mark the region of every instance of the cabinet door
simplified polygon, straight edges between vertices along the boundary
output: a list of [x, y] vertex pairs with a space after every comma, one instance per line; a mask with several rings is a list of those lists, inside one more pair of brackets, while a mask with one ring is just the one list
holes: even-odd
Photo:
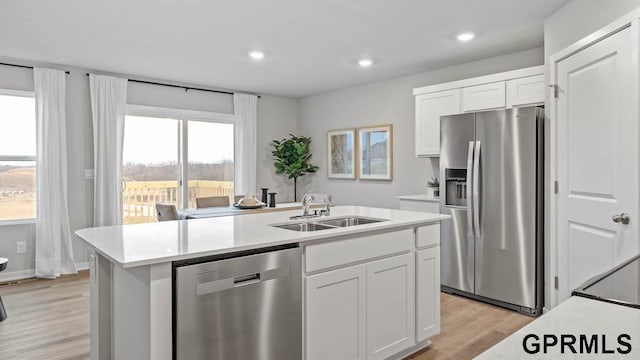
[[365, 328], [366, 320], [365, 283], [366, 265], [357, 265], [346, 268], [310, 276], [306, 280], [306, 360], [324, 360], [328, 359], [343, 360], [365, 360]]
[[412, 254], [406, 254], [371, 262], [366, 265], [367, 275], [366, 281], [367, 285], [367, 359], [384, 359], [415, 344], [414, 337], [415, 312], [414, 301], [414, 263]]
[[440, 116], [457, 114], [461, 112], [460, 105], [460, 89], [455, 89], [446, 91], [419, 95], [415, 96], [415, 104], [416, 108], [415, 113], [416, 118], [415, 129], [415, 146], [416, 156], [426, 156], [424, 157], [438, 156], [440, 147]]
[[493, 109], [500, 108], [504, 108], [506, 104], [505, 85], [504, 81], [462, 88], [462, 107], [464, 112]]
[[435, 335], [440, 333], [440, 247], [434, 247], [416, 252], [417, 282], [416, 288], [417, 314], [416, 319], [417, 323], [416, 330], [416, 341], [421, 342]]
[[545, 78], [543, 74], [510, 80], [507, 83], [507, 108], [510, 108], [514, 106], [531, 104], [544, 103], [545, 99]]

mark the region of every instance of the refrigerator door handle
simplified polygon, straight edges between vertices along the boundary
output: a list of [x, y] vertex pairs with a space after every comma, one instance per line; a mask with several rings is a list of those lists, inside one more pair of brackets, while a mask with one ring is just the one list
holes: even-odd
[[473, 195], [472, 186], [472, 181], [474, 170], [473, 166], [474, 162], [474, 142], [470, 140], [468, 150], [467, 167], [466, 188], [467, 208], [467, 212], [468, 228], [470, 232], [472, 237], [475, 237], [475, 232], [473, 224], [473, 204], [472, 193]]
[[480, 159], [481, 143], [480, 141], [476, 141], [474, 153], [473, 174], [473, 213], [474, 233], [477, 237], [481, 237], [480, 230], [480, 201], [479, 197], [480, 187], [479, 180], [480, 182], [480, 172], [479, 165]]

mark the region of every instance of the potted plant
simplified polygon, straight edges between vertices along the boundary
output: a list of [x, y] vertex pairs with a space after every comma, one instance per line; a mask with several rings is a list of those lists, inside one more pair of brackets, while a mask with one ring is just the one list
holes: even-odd
[[297, 136], [289, 133], [290, 137], [280, 140], [273, 140], [271, 144], [273, 148], [272, 154], [275, 160], [274, 164], [276, 168], [276, 174], [283, 174], [287, 175], [289, 179], [293, 179], [294, 185], [294, 201], [297, 201], [297, 179], [309, 173], [315, 173], [318, 167], [310, 163], [311, 154], [309, 147], [311, 141], [311, 137]]
[[438, 198], [439, 196], [439, 185], [440, 187], [439, 181], [437, 177], [431, 177], [431, 178], [427, 183], [427, 195], [430, 197], [434, 198]]

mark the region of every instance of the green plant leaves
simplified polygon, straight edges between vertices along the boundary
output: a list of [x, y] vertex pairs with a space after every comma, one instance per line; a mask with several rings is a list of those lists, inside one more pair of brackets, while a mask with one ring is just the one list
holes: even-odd
[[311, 137], [297, 136], [290, 134], [290, 138], [286, 138], [281, 140], [273, 140], [271, 144], [273, 149], [272, 154], [275, 160], [274, 165], [276, 169], [276, 174], [283, 174], [287, 175], [289, 179], [296, 179], [309, 173], [315, 173], [318, 167], [310, 163], [311, 156], [310, 149]]

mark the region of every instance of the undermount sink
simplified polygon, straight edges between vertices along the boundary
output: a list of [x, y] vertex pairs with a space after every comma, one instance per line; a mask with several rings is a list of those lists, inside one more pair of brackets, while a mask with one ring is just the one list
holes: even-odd
[[279, 228], [286, 229], [296, 231], [305, 232], [323, 230], [334, 228], [334, 226], [323, 225], [318, 223], [310, 222], [304, 222], [300, 223], [290, 223], [286, 224], [270, 225]]
[[295, 231], [306, 232], [331, 229], [333, 228], [348, 227], [386, 221], [388, 220], [354, 216], [348, 216], [344, 217], [334, 218], [323, 220], [315, 218], [313, 221], [276, 224], [271, 225], [271, 226]]
[[328, 220], [316, 221], [321, 224], [339, 227], [347, 227], [368, 224], [381, 222], [386, 220], [380, 219], [369, 218], [361, 217], [342, 217], [344, 218], [326, 219]]

